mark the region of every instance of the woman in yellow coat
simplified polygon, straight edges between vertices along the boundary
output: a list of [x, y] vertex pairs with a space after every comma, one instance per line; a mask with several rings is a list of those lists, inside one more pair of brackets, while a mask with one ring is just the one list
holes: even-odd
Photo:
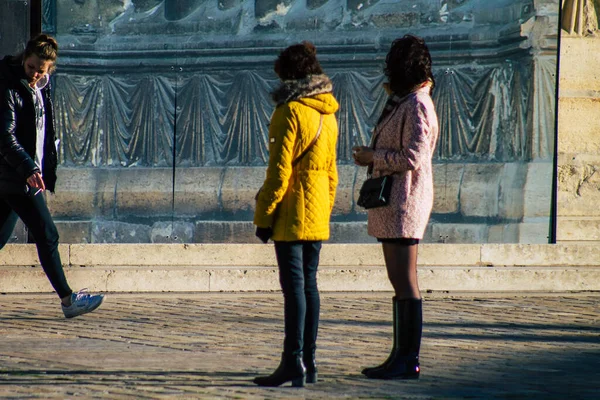
[[271, 119], [269, 130], [269, 162], [264, 183], [257, 197], [254, 223], [257, 227], [256, 234], [265, 244], [270, 238], [274, 241], [284, 302], [284, 314], [285, 336], [281, 363], [275, 372], [268, 376], [255, 378], [254, 383], [263, 386], [278, 386], [291, 380], [293, 386], [303, 386], [305, 381], [313, 384], [317, 379], [315, 352], [319, 317], [320, 301], [316, 278], [322, 241], [329, 238], [329, 224], [337, 187], [336, 147], [338, 132], [338, 126], [335, 114], [339, 106], [332, 93], [331, 80], [324, 74], [316, 56], [316, 48], [310, 43], [304, 42], [284, 49], [275, 62], [274, 68], [282, 83], [271, 95], [277, 105]]

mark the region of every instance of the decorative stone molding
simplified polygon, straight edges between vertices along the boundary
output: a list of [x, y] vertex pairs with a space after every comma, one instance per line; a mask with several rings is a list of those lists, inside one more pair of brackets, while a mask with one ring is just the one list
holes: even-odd
[[583, 36], [596, 35], [599, 29], [599, 22], [596, 10], [600, 4], [599, 0], [562, 0], [562, 16], [561, 27], [569, 34]]

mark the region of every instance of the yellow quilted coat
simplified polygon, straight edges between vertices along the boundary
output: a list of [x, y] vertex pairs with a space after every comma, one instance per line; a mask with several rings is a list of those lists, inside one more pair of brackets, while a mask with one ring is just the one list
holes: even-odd
[[[273, 113], [269, 129], [269, 161], [265, 181], [257, 199], [254, 217], [254, 224], [259, 227], [273, 227], [273, 241], [309, 241], [328, 240], [330, 233], [329, 223], [335, 197], [338, 179], [336, 161], [336, 146], [338, 134], [338, 124], [334, 114], [339, 106], [332, 93], [323, 93], [309, 97], [305, 97], [279, 105]], [[315, 143], [293, 168], [292, 163], [309, 145], [317, 133], [321, 114], [323, 118], [321, 134]]]

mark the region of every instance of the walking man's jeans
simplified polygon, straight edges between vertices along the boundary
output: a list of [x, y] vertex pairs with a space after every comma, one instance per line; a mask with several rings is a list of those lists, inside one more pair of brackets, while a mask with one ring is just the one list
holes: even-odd
[[61, 299], [73, 293], [66, 280], [58, 250], [59, 235], [46, 204], [43, 194], [33, 195], [32, 193], [25, 195], [0, 195], [0, 249], [9, 241], [19, 216], [35, 239], [41, 265], [55, 290]]
[[322, 241], [306, 241], [286, 242], [276, 241], [275, 246], [276, 256], [278, 261], [280, 281], [284, 298], [284, 321], [285, 328], [284, 351], [287, 355], [297, 354], [302, 351], [309, 352], [315, 349], [318, 329], [320, 306], [320, 298], [317, 283], [317, 272]]

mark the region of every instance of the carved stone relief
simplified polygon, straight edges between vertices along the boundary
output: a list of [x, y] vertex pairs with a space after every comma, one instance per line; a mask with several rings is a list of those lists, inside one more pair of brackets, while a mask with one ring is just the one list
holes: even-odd
[[[436, 190], [444, 199], [441, 207], [438, 199], [427, 241], [444, 236], [450, 241], [520, 241], [513, 231], [533, 229], [527, 218], [534, 220], [546, 241], [550, 175], [539, 173], [551, 169], [553, 154], [557, 15], [560, 4], [557, 0], [400, 0], [396, 1], [304, 0], [134, 0], [102, 2], [98, 0], [56, 0], [57, 36], [62, 49], [54, 86], [57, 123], [61, 137], [60, 156], [63, 174], [95, 175], [99, 181], [90, 185], [100, 203], [88, 207], [95, 235], [91, 241], [113, 241], [114, 223], [136, 224], [138, 232], [147, 232], [152, 225], [183, 223], [199, 228], [210, 218], [227, 225], [232, 219], [248, 220], [267, 159], [267, 126], [273, 107], [268, 94], [279, 82], [272, 69], [279, 50], [305, 39], [314, 42], [326, 73], [332, 78], [336, 98], [340, 102], [338, 152], [340, 175], [339, 201], [335, 205], [336, 222], [363, 221], [365, 216], [352, 199], [365, 174], [351, 162], [351, 146], [369, 142], [373, 127], [386, 99], [382, 66], [392, 40], [409, 32], [424, 37], [432, 52], [436, 82], [434, 97], [440, 121], [440, 142], [435, 154]], [[67, 200], [62, 203], [66, 220], [81, 218]], [[71, 190], [72, 199], [84, 199], [78, 188]], [[462, 237], [451, 230], [477, 232]], [[526, 199], [540, 211], [532, 213]]]
[[562, 16], [561, 27], [570, 34], [574, 34], [582, 36], [594, 35], [598, 32], [599, 24], [598, 15], [596, 11], [600, 5], [600, 1], [596, 0], [562, 0]]
[[[340, 121], [339, 161], [351, 163], [350, 150], [353, 145], [369, 143], [371, 129], [385, 99], [381, 69], [385, 53], [392, 39], [409, 30], [422, 31], [432, 50], [438, 84], [434, 97], [443, 123], [441, 138], [436, 156], [438, 160], [523, 161], [551, 158], [553, 114], [535, 116], [531, 111], [554, 108], [552, 56], [547, 62], [535, 62], [523, 47], [535, 46], [537, 52], [543, 52], [545, 32], [533, 25], [526, 29], [520, 26], [536, 14], [532, 2], [503, 0], [494, 6], [473, 0], [447, 1], [419, 0], [415, 2], [358, 2], [339, 0], [307, 3], [295, 1], [218, 2], [214, 0], [167, 1], [145, 13], [129, 9], [111, 23], [112, 35], [96, 34], [94, 45], [87, 45], [76, 35], [65, 38], [74, 44], [63, 53], [67, 58], [57, 78], [57, 103], [64, 133], [62, 159], [67, 165], [114, 166], [122, 165], [159, 166], [172, 165], [172, 149], [174, 138], [178, 165], [260, 165], [266, 161], [266, 126], [272, 107], [267, 94], [278, 83], [271, 67], [278, 50], [286, 46], [278, 32], [284, 28], [291, 40], [315, 40], [327, 72], [332, 76], [336, 94], [342, 105], [338, 117]], [[97, 64], [83, 56], [96, 53], [102, 48], [108, 61], [98, 60], [97, 75], [81, 75], [76, 63]], [[306, 34], [317, 29], [329, 33], [325, 35]], [[127, 71], [135, 66], [138, 72], [131, 76]], [[214, 35], [220, 35], [218, 40], [209, 40]], [[78, 50], [70, 57], [71, 48]]]

